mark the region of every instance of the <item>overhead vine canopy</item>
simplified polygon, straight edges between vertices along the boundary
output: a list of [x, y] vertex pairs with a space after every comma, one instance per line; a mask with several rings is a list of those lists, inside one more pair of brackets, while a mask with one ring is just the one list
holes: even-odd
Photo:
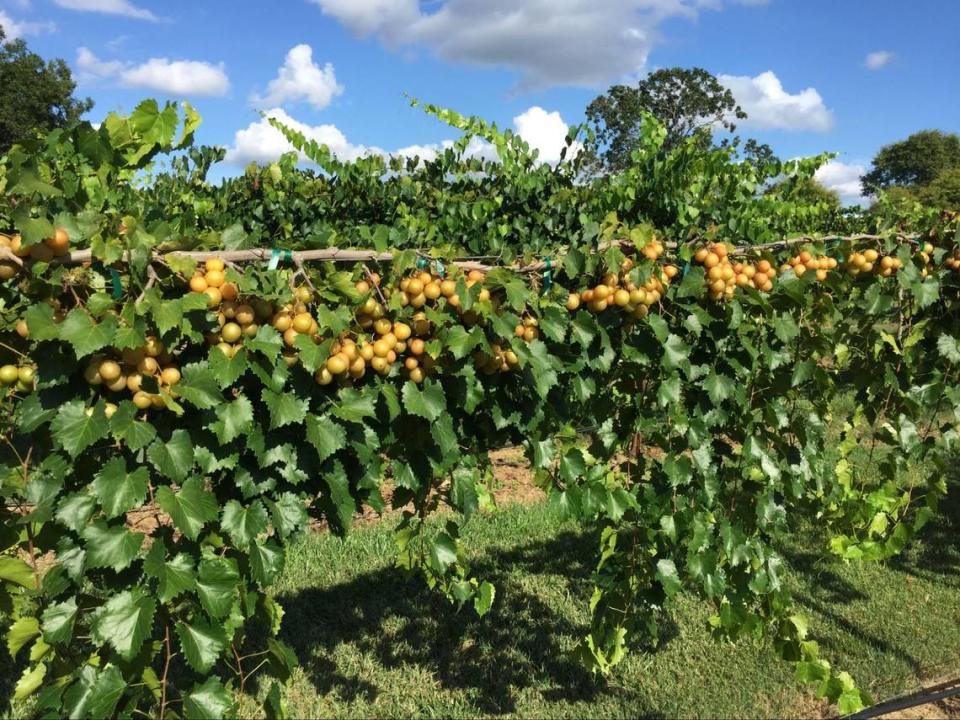
[[[372, 156], [349, 163], [275, 122], [310, 165], [298, 170], [296, 153], [213, 186], [205, 177], [223, 151], [192, 145], [200, 119], [190, 106], [144, 102], [129, 116], [110, 115], [97, 130], [85, 122], [13, 148], [0, 162], [0, 304], [3, 319], [0, 607], [8, 618], [7, 649], [26, 664], [14, 696], [40, 713], [76, 716], [220, 717], [232, 713], [252, 674], [272, 677], [264, 713], [284, 716], [283, 688], [298, 660], [279, 638], [283, 610], [267, 590], [283, 570], [285, 548], [319, 518], [343, 534], [360, 506], [404, 508], [396, 533], [397, 559], [458, 605], [485, 614], [496, 601], [496, 587], [471, 572], [458, 527], [490, 504], [490, 448], [521, 444], [551, 502], [595, 528], [598, 545], [592, 623], [577, 651], [586, 666], [608, 673], [638, 639], [656, 639], [658, 622], [680, 592], [701, 595], [715, 607], [709, 630], [722, 637], [764, 636], [844, 713], [862, 707], [867, 698], [842, 668], [843, 657], [821, 658], [812, 629], [792, 604], [775, 541], [813, 517], [825, 531], [822, 551], [852, 560], [883, 560], [903, 548], [936, 510], [958, 436], [958, 217], [919, 209], [844, 213], [764, 191], [775, 178], [810, 176], [827, 156], [759, 168], [693, 142], [665, 151], [663, 128], [649, 118], [630, 168], [615, 175], [587, 180], [573, 151], [556, 166], [539, 163], [520, 137], [432, 105], [424, 110], [464, 132], [462, 139], [433, 159]], [[472, 137], [490, 144], [495, 162], [465, 153]], [[850, 456], [856, 446], [869, 446], [869, 468]], [[430, 520], [442, 505], [457, 512]]]

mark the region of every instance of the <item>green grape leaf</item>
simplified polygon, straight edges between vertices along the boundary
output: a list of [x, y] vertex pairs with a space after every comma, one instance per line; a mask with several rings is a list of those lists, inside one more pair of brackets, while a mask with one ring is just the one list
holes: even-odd
[[78, 609], [75, 597], [62, 602], [52, 604], [45, 609], [41, 617], [42, 627], [42, 634], [45, 642], [51, 645], [69, 643], [73, 636], [74, 625], [78, 614]]
[[270, 429], [275, 429], [293, 423], [302, 423], [306, 416], [309, 406], [308, 400], [299, 398], [288, 392], [275, 392], [264, 386], [261, 397], [270, 414]]
[[286, 492], [281, 494], [274, 500], [267, 500], [271, 515], [272, 524], [278, 535], [285, 540], [293, 533], [306, 525], [309, 519], [304, 503], [294, 493]]
[[220, 443], [225, 445], [233, 440], [246, 434], [252, 426], [254, 419], [252, 402], [243, 394], [237, 396], [235, 401], [220, 403], [215, 410], [217, 420], [209, 426], [216, 435]]
[[124, 591], [112, 597], [102, 606], [95, 611], [91, 629], [91, 636], [96, 644], [100, 646], [108, 644], [114, 648], [124, 660], [130, 660], [136, 655], [151, 631], [156, 610], [156, 602], [146, 592], [140, 589]]
[[229, 358], [220, 348], [214, 346], [209, 350], [208, 363], [222, 389], [226, 389], [235, 383], [248, 369], [246, 352], [242, 347]]
[[232, 696], [217, 678], [211, 677], [202, 684], [196, 683], [188, 694], [187, 692], [183, 697], [184, 717], [190, 720], [221, 720], [222, 718], [233, 717], [235, 712]]
[[175, 482], [182, 482], [194, 466], [195, 461], [193, 445], [188, 432], [183, 429], [177, 429], [172, 434], [169, 441], [165, 443], [158, 437], [147, 449], [147, 456], [156, 469], [165, 477]]
[[203, 481], [196, 476], [185, 481], [179, 491], [175, 493], [167, 486], [160, 487], [156, 492], [156, 502], [169, 515], [178, 529], [190, 540], [196, 540], [206, 523], [214, 521], [218, 517], [219, 506], [214, 495], [203, 487]]
[[333, 420], [330, 416], [322, 416], [308, 415], [306, 419], [306, 439], [316, 450], [319, 457], [319, 461], [322, 462], [346, 446], [346, 432], [342, 425]]
[[63, 708], [68, 718], [102, 718], [113, 717], [116, 706], [128, 686], [117, 666], [108, 665], [98, 672], [92, 665], [84, 665], [79, 674], [79, 679], [65, 691], [63, 698]]
[[143, 568], [147, 575], [157, 580], [159, 585], [158, 598], [165, 605], [183, 593], [193, 591], [196, 587], [196, 577], [193, 560], [190, 556], [184, 553], [180, 553], [170, 560], [166, 560], [167, 550], [163, 542], [157, 539], [151, 547], [144, 560]]
[[375, 406], [376, 396], [369, 392], [362, 392], [354, 388], [344, 388], [339, 392], [338, 401], [334, 405], [332, 412], [336, 417], [349, 422], [360, 423], [367, 417], [374, 417], [376, 413]]
[[196, 586], [202, 605], [211, 617], [219, 619], [227, 616], [238, 597], [237, 590], [240, 577], [235, 561], [228, 558], [204, 558], [200, 563]]
[[124, 457], [114, 457], [107, 461], [95, 476], [92, 484], [93, 490], [107, 518], [114, 518], [142, 504], [148, 491], [149, 472], [145, 467], [139, 467], [131, 473], [127, 469]]
[[195, 618], [190, 622], [177, 622], [176, 627], [176, 632], [187, 663], [198, 673], [205, 674], [209, 672], [220, 656], [228, 646], [229, 641], [223, 627], [212, 624], [201, 618]]
[[89, 355], [113, 342], [118, 326], [116, 316], [108, 315], [99, 322], [92, 319], [86, 310], [78, 307], [70, 311], [60, 326], [59, 339], [70, 344], [73, 348], [78, 359]]
[[145, 535], [129, 532], [123, 525], [110, 527], [101, 521], [85, 527], [82, 535], [85, 541], [86, 559], [86, 566], [92, 568], [109, 567], [118, 572], [129, 566], [139, 554]]
[[255, 581], [263, 587], [271, 585], [276, 581], [284, 567], [285, 554], [283, 548], [271, 540], [267, 540], [264, 542], [254, 541], [249, 552], [251, 572]]
[[265, 532], [269, 523], [269, 518], [267, 512], [262, 503], [256, 501], [246, 508], [235, 500], [231, 500], [224, 506], [221, 518], [221, 526], [230, 536], [236, 546], [245, 551], [249, 548], [251, 542], [261, 533]]
[[94, 443], [106, 436], [109, 430], [109, 424], [104, 411], [104, 403], [100, 402], [93, 408], [91, 413], [87, 414], [87, 408], [83, 400], [78, 399], [66, 403], [62, 406], [50, 426], [52, 435], [60, 447], [68, 453], [71, 457], [75, 457]]
[[224, 403], [223, 395], [214, 371], [204, 363], [193, 363], [182, 367], [182, 378], [176, 387], [179, 396], [188, 402], [201, 409], [209, 409], [217, 407]]
[[6, 635], [7, 647], [11, 657], [15, 659], [20, 650], [41, 633], [40, 626], [40, 622], [37, 617], [23, 616], [13, 622], [10, 626]]
[[426, 379], [424, 383], [424, 389], [420, 390], [414, 381], [407, 381], [404, 385], [402, 391], [403, 404], [408, 413], [431, 421], [437, 420], [446, 409], [446, 399], [442, 388], [439, 383]]

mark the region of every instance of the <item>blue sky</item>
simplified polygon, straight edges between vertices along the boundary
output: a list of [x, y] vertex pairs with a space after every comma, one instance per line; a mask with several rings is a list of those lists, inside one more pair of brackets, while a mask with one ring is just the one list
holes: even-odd
[[143, 97], [189, 99], [205, 118], [198, 140], [228, 147], [232, 173], [251, 160], [267, 161], [283, 150], [282, 140], [261, 119], [258, 109], [292, 122], [345, 157], [372, 151], [430, 153], [455, 133], [407, 106], [403, 93], [516, 128], [549, 160], [557, 155], [565, 125], [581, 122], [586, 103], [614, 82], [629, 82], [658, 67], [699, 65], [720, 76], [751, 116], [739, 131], [769, 143], [783, 158], [835, 150], [841, 156], [821, 173], [821, 179], [851, 201], [857, 196], [857, 177], [880, 146], [923, 128], [960, 131], [960, 45], [956, 41], [960, 4], [952, 0], [503, 0], [204, 0], [197, 2], [142, 0], [0, 0], [0, 25], [46, 57], [65, 57], [80, 82], [79, 92], [95, 99], [92, 121], [112, 110], [128, 111]]

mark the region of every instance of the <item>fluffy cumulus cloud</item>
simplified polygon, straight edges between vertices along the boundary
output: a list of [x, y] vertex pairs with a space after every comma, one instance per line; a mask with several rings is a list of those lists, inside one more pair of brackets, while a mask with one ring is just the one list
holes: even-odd
[[172, 61], [166, 58], [152, 58], [141, 64], [102, 60], [86, 47], [79, 47], [76, 62], [79, 79], [83, 82], [106, 79], [116, 79], [123, 87], [142, 88], [176, 96], [221, 96], [226, 94], [230, 86], [229, 79], [222, 63], [217, 65], [199, 61], [179, 60]]
[[[534, 106], [512, 119], [517, 132], [531, 147], [539, 152], [538, 159], [549, 164], [555, 164], [560, 161], [561, 152], [566, 146], [566, 137], [568, 130], [568, 126], [557, 111], [549, 112], [538, 106]], [[581, 148], [580, 143], [574, 143], [568, 151], [568, 155], [576, 154]]]
[[[227, 151], [226, 161], [241, 165], [254, 161], [264, 163], [273, 161], [293, 149], [280, 132], [271, 126], [266, 118], [272, 117], [321, 144], [327, 145], [331, 152], [340, 159], [349, 160], [372, 154], [418, 157], [425, 161], [431, 161], [443, 150], [453, 146], [453, 140], [445, 140], [437, 144], [411, 145], [389, 152], [376, 146], [356, 145], [350, 142], [339, 128], [331, 124], [312, 126], [295, 119], [281, 108], [275, 108], [265, 113], [266, 117], [236, 132], [233, 144]], [[540, 151], [539, 160], [552, 164], [559, 161], [561, 149], [565, 146], [567, 126], [559, 114], [534, 106], [513, 119], [515, 131], [534, 148]], [[469, 142], [464, 152], [465, 157], [494, 160], [498, 156], [493, 145], [475, 136]], [[580, 150], [579, 144], [574, 144], [573, 153]]]
[[283, 154], [294, 150], [280, 132], [270, 125], [267, 118], [273, 117], [285, 125], [301, 133], [307, 138], [328, 146], [331, 152], [339, 158], [345, 160], [352, 160], [367, 154], [383, 154], [382, 149], [351, 144], [343, 133], [335, 125], [329, 124], [311, 126], [296, 120], [279, 107], [265, 112], [266, 117], [235, 133], [234, 144], [227, 150], [226, 161], [238, 164], [244, 164], [254, 161], [263, 163], [275, 161]]
[[818, 168], [814, 178], [829, 189], [837, 192], [845, 203], [863, 203], [866, 199], [861, 193], [860, 177], [867, 171], [863, 165], [844, 163], [833, 160]]
[[333, 98], [343, 93], [343, 87], [337, 82], [332, 64], [328, 63], [322, 68], [313, 61], [312, 50], [309, 45], [300, 44], [290, 50], [278, 72], [277, 77], [270, 81], [263, 96], [255, 93], [251, 97], [251, 103], [260, 106], [278, 106], [293, 102], [305, 101], [317, 109], [321, 109], [329, 105]]
[[737, 124], [765, 129], [829, 131], [833, 124], [833, 115], [826, 107], [817, 89], [808, 88], [794, 94], [787, 92], [778, 77], [770, 70], [754, 77], [746, 76], [718, 75], [719, 81], [731, 91], [739, 104], [748, 115], [748, 119]]
[[133, 4], [128, 0], [53, 0], [57, 5], [64, 8], [78, 11], [117, 15], [156, 22], [160, 19], [151, 11]]
[[6, 12], [0, 9], [0, 26], [3, 30], [6, 40], [14, 40], [29, 35], [34, 35], [48, 32], [52, 32], [56, 29], [54, 23], [48, 22], [17, 21]]
[[720, 9], [723, 0], [525, 0], [438, 0], [421, 9], [419, 0], [311, 0], [325, 13], [359, 36], [374, 36], [388, 47], [422, 47], [443, 60], [490, 67], [503, 67], [519, 71], [523, 88], [557, 85], [601, 87], [613, 80], [642, 74], [650, 51], [658, 37], [658, 24], [671, 17], [696, 18], [702, 9]]
[[894, 58], [894, 53], [892, 52], [883, 50], [868, 53], [864, 61], [865, 66], [871, 70], [878, 70], [889, 64]]

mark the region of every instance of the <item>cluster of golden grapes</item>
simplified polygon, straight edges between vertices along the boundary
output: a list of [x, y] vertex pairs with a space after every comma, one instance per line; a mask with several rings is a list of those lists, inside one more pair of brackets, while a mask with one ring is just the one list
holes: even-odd
[[413, 335], [428, 336], [432, 326], [423, 314], [414, 317], [412, 326], [402, 322], [392, 322], [384, 317], [374, 321], [373, 330], [374, 339], [357, 339], [348, 333], [341, 335], [331, 347], [329, 356], [324, 366], [315, 373], [317, 384], [327, 385], [337, 379], [344, 385], [365, 376], [368, 367], [381, 376], [389, 375], [393, 365], [402, 359], [404, 372], [407, 378], [419, 384], [434, 367], [434, 359], [427, 353], [424, 339]]
[[801, 277], [809, 271], [815, 273], [816, 279], [821, 282], [826, 280], [828, 271], [836, 268], [838, 265], [837, 259], [823, 255], [815, 255], [807, 250], [803, 250], [792, 257], [781, 267], [781, 271], [785, 272], [792, 269], [794, 273], [797, 277]]
[[482, 349], [476, 350], [472, 356], [476, 367], [485, 374], [490, 375], [500, 372], [504, 373], [516, 370], [519, 365], [519, 360], [514, 351], [508, 348], [504, 349], [499, 343], [491, 343], [489, 352]]
[[921, 277], [926, 277], [929, 273], [935, 269], [933, 264], [932, 255], [934, 251], [934, 247], [930, 242], [926, 242], [921, 246], [918, 254], [924, 264], [920, 271]]
[[538, 338], [539, 338], [539, 322], [535, 316], [527, 315], [522, 318], [520, 323], [514, 329], [514, 333], [515, 337], [520, 338], [529, 343]]
[[296, 350], [296, 339], [302, 335], [312, 338], [314, 342], [320, 343], [318, 323], [309, 310], [309, 305], [314, 300], [312, 291], [306, 287], [299, 287], [294, 290], [294, 301], [286, 304], [275, 310], [272, 303], [267, 303], [261, 307], [263, 312], [272, 312], [272, 327], [282, 334], [284, 345], [284, 358], [289, 367], [297, 363], [298, 357]]
[[15, 391], [23, 393], [32, 391], [35, 386], [35, 366], [24, 364], [18, 365], [8, 364], [0, 367], [0, 384], [7, 386], [14, 386]]
[[697, 250], [693, 257], [694, 262], [703, 266], [705, 270], [708, 295], [713, 301], [731, 300], [734, 296], [737, 287], [753, 287], [762, 292], [771, 292], [773, 285], [773, 278], [777, 276], [776, 270], [767, 259], [761, 259], [755, 263], [747, 262], [732, 262], [726, 244], [718, 242]]
[[664, 251], [664, 247], [658, 240], [654, 239], [645, 244], [641, 249], [641, 252], [647, 260], [657, 261]]
[[845, 266], [848, 272], [854, 276], [872, 273], [884, 277], [889, 277], [901, 267], [901, 261], [896, 256], [881, 256], [876, 249], [869, 248], [861, 252], [853, 252], [848, 255], [845, 261]]
[[950, 255], [945, 258], [944, 263], [946, 267], [955, 272], [960, 272], [960, 248], [956, 248]]
[[115, 393], [126, 391], [131, 393], [133, 403], [140, 409], [154, 408], [159, 409], [166, 407], [162, 394], [149, 392], [142, 388], [143, 378], [152, 377], [175, 398], [176, 394], [171, 388], [180, 382], [181, 374], [178, 368], [172, 364], [172, 359], [158, 338], [149, 336], [142, 348], [126, 348], [118, 353], [104, 354], [96, 354], [91, 357], [84, 372], [84, 377], [89, 384], [104, 387]]
[[[48, 262], [54, 258], [68, 253], [70, 244], [69, 236], [66, 230], [62, 228], [56, 228], [53, 236], [47, 238], [42, 242], [28, 248], [23, 246], [21, 235], [17, 234], [10, 235], [0, 234], [0, 246], [8, 249], [18, 257], [25, 258], [30, 258], [35, 261]], [[18, 264], [12, 261], [7, 260], [0, 262], [0, 280], [7, 280], [12, 278], [20, 272], [21, 268]]]
[[238, 290], [235, 284], [227, 282], [225, 275], [225, 263], [220, 258], [210, 258], [204, 264], [202, 269], [198, 266], [196, 273], [189, 279], [189, 288], [196, 293], [205, 293], [208, 297], [208, 308], [214, 308], [218, 306], [224, 301], [235, 301], [238, 296]]
[[208, 344], [216, 346], [228, 357], [233, 357], [242, 345], [243, 339], [255, 337], [261, 324], [270, 320], [275, 317], [273, 304], [259, 299], [255, 299], [248, 302], [242, 302], [238, 300], [230, 300], [222, 301], [217, 311], [219, 328], [217, 332], [208, 333], [206, 337]]
[[[678, 273], [678, 268], [673, 265], [666, 265], [658, 272], [652, 273], [648, 279], [638, 286], [626, 276], [634, 267], [633, 261], [627, 257], [621, 265], [621, 274], [609, 273], [603, 276], [600, 284], [577, 293], [570, 293], [565, 306], [572, 312], [584, 304], [589, 311], [597, 313], [602, 312], [609, 307], [615, 307], [634, 318], [646, 317], [650, 306], [660, 302], [666, 287]], [[649, 260], [658, 257], [664, 249], [656, 242], [654, 247], [644, 246], [645, 254]]]

